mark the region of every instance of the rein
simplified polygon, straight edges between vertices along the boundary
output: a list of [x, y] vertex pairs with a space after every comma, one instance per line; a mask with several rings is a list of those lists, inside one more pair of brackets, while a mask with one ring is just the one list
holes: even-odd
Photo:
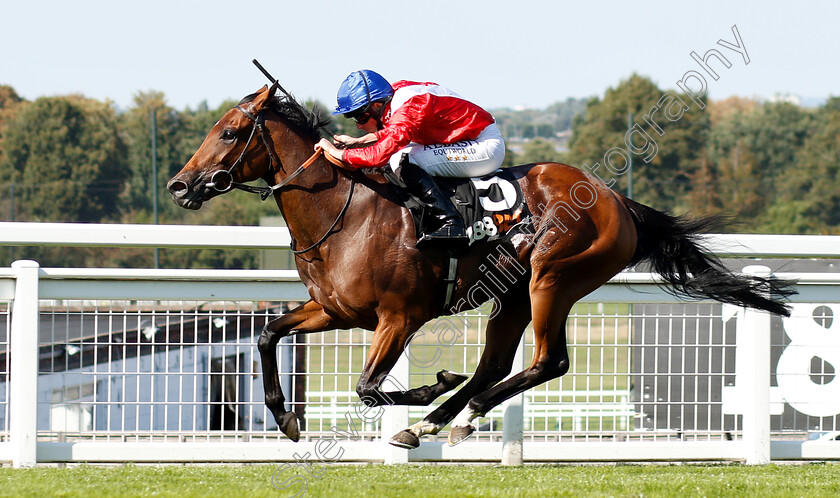
[[352, 175], [350, 175], [351, 184], [345, 204], [336, 218], [330, 227], [322, 237], [317, 242], [306, 248], [301, 250], [297, 250], [294, 248], [295, 244], [294, 238], [292, 238], [290, 248], [295, 255], [303, 254], [317, 247], [325, 241], [333, 231], [339, 222], [344, 216], [350, 205], [355, 188], [356, 178]]
[[[261, 111], [255, 116], [238, 105], [234, 107], [241, 112], [254, 123], [250, 134], [245, 146], [237, 159], [229, 169], [214, 172], [206, 186], [223, 193], [235, 188], [246, 192], [259, 194], [263, 202], [276, 191], [284, 187], [308, 168], [322, 155], [331, 163], [343, 171], [344, 167], [342, 162], [319, 148], [291, 174], [281, 182], [272, 186], [261, 187], [233, 181], [232, 171], [242, 163], [246, 153], [258, 129], [262, 140], [268, 153], [272, 168], [275, 164], [281, 164], [265, 136], [264, 119]], [[321, 245], [331, 234], [349, 208], [355, 188], [356, 180], [353, 175], [348, 175], [351, 181], [350, 187], [346, 201], [338, 215], [328, 230], [317, 242], [302, 250], [294, 250], [295, 242], [293, 237], [291, 243], [291, 250], [296, 255], [305, 253]]]

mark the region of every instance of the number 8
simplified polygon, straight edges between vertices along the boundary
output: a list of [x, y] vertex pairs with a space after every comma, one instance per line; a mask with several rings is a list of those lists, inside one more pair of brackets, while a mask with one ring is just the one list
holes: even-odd
[[487, 235], [492, 237], [498, 233], [497, 228], [490, 217], [484, 217], [482, 221], [483, 221], [484, 229]]

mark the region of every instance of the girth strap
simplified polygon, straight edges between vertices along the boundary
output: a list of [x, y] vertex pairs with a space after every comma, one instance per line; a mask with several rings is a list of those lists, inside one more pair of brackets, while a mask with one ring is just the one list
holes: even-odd
[[455, 285], [457, 281], [456, 275], [457, 275], [458, 260], [450, 251], [449, 256], [449, 260], [448, 277], [444, 280], [447, 284], [445, 302], [444, 300], [443, 313], [448, 314], [451, 303]]

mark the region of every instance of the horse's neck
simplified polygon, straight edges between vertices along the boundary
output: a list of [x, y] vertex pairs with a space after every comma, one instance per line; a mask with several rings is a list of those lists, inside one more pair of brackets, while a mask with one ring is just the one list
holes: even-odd
[[[331, 227], [339, 217], [351, 191], [352, 183], [348, 176], [321, 158], [304, 171], [288, 185], [275, 194], [275, 198], [289, 228], [291, 235], [295, 239], [296, 249], [304, 249], [318, 242], [330, 231]], [[292, 159], [287, 158], [283, 160], [287, 173], [291, 174], [298, 166], [298, 157]], [[346, 224], [345, 220], [338, 220], [338, 228]], [[333, 233], [328, 238], [336, 237], [337, 233]], [[313, 251], [317, 251], [317, 246]]]

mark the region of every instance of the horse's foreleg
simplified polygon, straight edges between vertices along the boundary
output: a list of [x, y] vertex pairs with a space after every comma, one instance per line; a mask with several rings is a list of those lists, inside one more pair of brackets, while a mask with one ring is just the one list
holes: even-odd
[[[524, 293], [509, 297], [499, 304], [486, 328], [486, 344], [478, 366], [474, 375], [467, 384], [421, 421], [395, 435], [389, 442], [393, 445], [406, 448], [415, 448], [419, 446], [419, 439], [424, 435], [437, 433], [460, 414], [471, 398], [502, 380], [511, 370], [519, 339], [530, 320], [530, 308], [527, 294]], [[454, 444], [461, 441], [452, 442], [452, 433], [467, 432], [466, 437], [472, 432], [457, 428], [454, 421], [449, 443]], [[460, 425], [472, 427], [467, 421]]]
[[311, 300], [266, 324], [258, 340], [258, 348], [261, 360], [266, 405], [271, 412], [281, 431], [294, 441], [298, 441], [300, 434], [298, 421], [294, 413], [286, 410], [284, 405], [285, 399], [280, 384], [277, 364], [276, 349], [278, 342], [284, 337], [291, 334], [318, 332], [335, 328], [342, 326], [326, 313], [320, 304]]
[[362, 374], [357, 385], [357, 392], [364, 403], [369, 406], [390, 405], [418, 405], [425, 406], [429, 404], [442, 394], [453, 389], [465, 381], [467, 377], [444, 370], [437, 373], [437, 383], [412, 389], [402, 390], [403, 386], [398, 385], [399, 391], [383, 391], [382, 386], [389, 373], [403, 352], [408, 338], [413, 330], [411, 326], [399, 326], [391, 325], [383, 321], [376, 330]]

